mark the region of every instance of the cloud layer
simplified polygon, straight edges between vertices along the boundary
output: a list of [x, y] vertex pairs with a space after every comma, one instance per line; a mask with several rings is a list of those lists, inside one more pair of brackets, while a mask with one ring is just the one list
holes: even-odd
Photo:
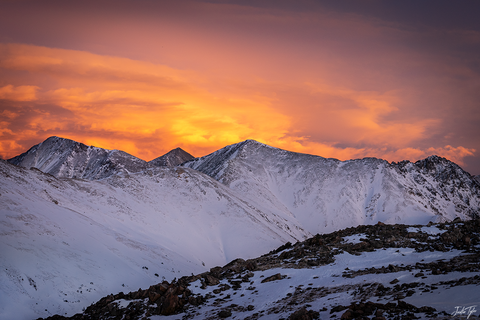
[[[480, 33], [473, 27], [443, 27], [432, 22], [426, 25], [385, 18], [382, 14], [373, 15], [330, 8], [306, 1], [303, 7], [287, 1], [284, 6], [273, 6], [266, 0], [255, 6], [239, 2], [220, 3], [182, 2], [178, 5], [146, 1], [135, 7], [124, 1], [112, 11], [103, 1], [94, 14], [84, 8], [52, 1], [45, 7], [39, 7], [33, 2], [26, 2], [23, 11], [13, 2], [6, 5], [0, 17], [0, 27], [10, 27], [0, 35], [0, 155], [5, 158], [13, 157], [53, 134], [109, 149], [122, 149], [148, 161], [176, 147], [181, 147], [199, 157], [226, 145], [251, 138], [280, 148], [342, 159], [372, 156], [394, 161], [406, 159], [415, 160], [434, 154], [446, 157], [464, 166], [474, 174], [480, 174], [478, 133], [480, 92], [479, 59], [472, 51], [480, 46]], [[8, 19], [18, 11], [23, 13], [17, 20]], [[42, 21], [35, 30], [33, 23]]]

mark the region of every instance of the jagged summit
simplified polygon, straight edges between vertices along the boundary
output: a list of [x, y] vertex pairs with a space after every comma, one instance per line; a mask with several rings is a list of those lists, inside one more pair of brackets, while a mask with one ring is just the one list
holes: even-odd
[[209, 175], [218, 180], [222, 177], [228, 163], [237, 159], [246, 159], [249, 161], [264, 156], [269, 157], [268, 153], [271, 152], [282, 154], [295, 154], [304, 157], [311, 158], [309, 157], [324, 158], [317, 156], [292, 152], [273, 147], [251, 139], [249, 139], [244, 141], [224, 147], [208, 155], [198, 158], [196, 158], [183, 164], [184, 166], [196, 169]]
[[182, 149], [181, 148], [177, 148], [170, 151], [164, 155], [154, 159], [149, 162], [149, 164], [157, 166], [177, 166], [187, 161], [194, 159], [195, 157], [190, 154]]
[[457, 177], [462, 175], [466, 172], [462, 168], [455, 163], [445, 158], [436, 155], [432, 155], [424, 159], [416, 161], [415, 165], [423, 171], [428, 172], [442, 179]]
[[397, 164], [397, 168], [404, 174], [408, 172], [414, 176], [414, 178], [421, 181], [422, 179], [418, 172], [425, 174], [442, 184], [447, 183], [456, 189], [464, 189], [466, 188], [479, 191], [480, 187], [479, 181], [475, 177], [466, 172], [459, 166], [455, 163], [445, 158], [433, 155], [415, 162], [403, 161]]

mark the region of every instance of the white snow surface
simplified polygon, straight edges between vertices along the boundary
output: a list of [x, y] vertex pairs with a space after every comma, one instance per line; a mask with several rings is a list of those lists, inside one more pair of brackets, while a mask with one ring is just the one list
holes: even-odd
[[135, 174], [120, 173], [99, 181], [88, 181], [76, 179], [58, 179], [35, 169], [31, 170], [14, 166], [2, 160], [0, 164], [0, 309], [0, 319], [31, 319], [55, 314], [72, 315], [105, 295], [122, 291], [127, 292], [147, 287], [165, 277], [168, 281], [187, 274], [203, 272], [214, 266], [223, 265], [236, 258], [253, 258], [290, 241], [304, 240], [308, 233], [288, 221], [270, 218], [239, 198], [228, 188], [202, 173], [188, 168], [154, 168]]
[[226, 185], [260, 208], [273, 211], [284, 218], [297, 221], [312, 234], [330, 232], [344, 228], [364, 224], [373, 224], [380, 221], [385, 223], [426, 224], [430, 221], [437, 222], [449, 221], [455, 218], [469, 219], [480, 213], [480, 185], [468, 174], [455, 164], [445, 159], [433, 156], [414, 164], [407, 161], [396, 164], [391, 164], [384, 160], [373, 158], [344, 161], [323, 158], [318, 156], [296, 153], [270, 147], [252, 140], [248, 140], [237, 144], [228, 146], [204, 157], [187, 162], [182, 165], [201, 171]]
[[431, 235], [438, 235], [443, 233], [447, 231], [445, 230], [441, 230], [434, 226], [427, 226], [423, 227], [411, 227], [407, 228], [407, 231], [410, 232], [420, 232], [425, 233]]

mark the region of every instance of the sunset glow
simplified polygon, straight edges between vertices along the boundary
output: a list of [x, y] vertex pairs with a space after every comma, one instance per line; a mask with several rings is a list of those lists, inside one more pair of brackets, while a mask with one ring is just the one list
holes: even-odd
[[[0, 157], [8, 159], [53, 135], [108, 149], [120, 149], [148, 161], [178, 146], [196, 156], [202, 156], [227, 145], [250, 139], [288, 150], [347, 160], [352, 158], [377, 157], [392, 161], [417, 160], [436, 153], [461, 165], [472, 174], [480, 174], [480, 24], [468, 15], [441, 20], [450, 9], [441, 1], [437, 14], [418, 7], [418, 22], [397, 8], [403, 4], [384, 4], [364, 9], [342, 7], [315, 1], [181, 1], [145, 1], [110, 2], [6, 1], [0, 4]], [[458, 14], [472, 10], [466, 6], [456, 9]]]

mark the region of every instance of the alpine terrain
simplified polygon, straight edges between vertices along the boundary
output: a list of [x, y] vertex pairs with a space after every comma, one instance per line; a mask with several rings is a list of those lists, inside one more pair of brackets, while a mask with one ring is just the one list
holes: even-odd
[[204, 157], [192, 160], [182, 165], [200, 171], [219, 181], [258, 206], [275, 211], [285, 217], [293, 217], [312, 234], [334, 231], [347, 227], [379, 222], [408, 224], [449, 221], [457, 217], [464, 219], [479, 218], [480, 206], [480, 183], [454, 163], [446, 159], [434, 156], [412, 163], [408, 161], [397, 163], [389, 163], [384, 160], [373, 158], [345, 161], [286, 151], [271, 147], [252, 140], [248, 140], [224, 148]]
[[[0, 163], [0, 319], [24, 319], [73, 317], [77, 319], [212, 319], [225, 318], [248, 319], [308, 319], [336, 317], [410, 317], [446, 316], [458, 306], [468, 307], [478, 302], [480, 182], [455, 164], [436, 155], [413, 163], [407, 161], [393, 163], [373, 158], [345, 161], [285, 151], [250, 140], [226, 147], [202, 158], [195, 158], [179, 148], [148, 162], [118, 150], [107, 150], [52, 136], [21, 155]], [[458, 298], [452, 300], [444, 291], [451, 286]]]

